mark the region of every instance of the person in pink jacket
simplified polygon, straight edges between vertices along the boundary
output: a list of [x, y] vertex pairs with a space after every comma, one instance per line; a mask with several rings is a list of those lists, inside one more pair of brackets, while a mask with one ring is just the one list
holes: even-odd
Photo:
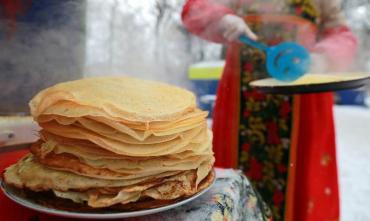
[[227, 45], [226, 65], [219, 85], [213, 118], [214, 148], [216, 159], [216, 166], [238, 168], [242, 169], [255, 186], [272, 211], [266, 209], [265, 219], [281, 220], [312, 221], [339, 220], [339, 199], [335, 144], [335, 136], [332, 111], [333, 101], [333, 93], [308, 94], [291, 96], [263, 94], [248, 86], [250, 81], [266, 77], [265, 55], [257, 49], [241, 44], [237, 39], [243, 34], [272, 46], [283, 41], [295, 41], [305, 46], [311, 53], [312, 63], [311, 72], [328, 72], [343, 71], [351, 65], [356, 52], [357, 40], [345, 23], [339, 4], [337, 0], [187, 0], [182, 12], [182, 21], [189, 31], [202, 38]]

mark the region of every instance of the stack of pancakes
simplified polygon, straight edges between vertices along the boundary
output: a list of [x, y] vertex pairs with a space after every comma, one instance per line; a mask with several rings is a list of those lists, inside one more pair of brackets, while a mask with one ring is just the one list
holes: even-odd
[[40, 140], [32, 145], [30, 153], [16, 164], [9, 167], [4, 174], [4, 179], [7, 184], [34, 192], [52, 191], [57, 198], [63, 198], [95, 208], [102, 208], [151, 201], [150, 207], [155, 207], [157, 202], [169, 202], [193, 195], [210, 185], [214, 178], [213, 166], [214, 160], [212, 149], [212, 134], [207, 127], [206, 122], [207, 112], [197, 109], [194, 95], [189, 91], [166, 84], [126, 77], [96, 77], [58, 84], [42, 91], [30, 101], [31, 114], [41, 127]]

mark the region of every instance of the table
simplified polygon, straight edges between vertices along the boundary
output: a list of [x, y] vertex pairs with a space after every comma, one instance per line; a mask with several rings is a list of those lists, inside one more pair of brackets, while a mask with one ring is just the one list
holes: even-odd
[[[219, 221], [231, 221], [235, 220], [246, 221], [260, 221], [267, 220], [262, 216], [268, 211], [258, 196], [248, 180], [240, 171], [228, 169], [216, 169], [216, 181], [213, 187], [204, 195], [189, 203], [178, 208], [151, 215], [133, 218], [124, 220], [133, 221], [142, 221], [146, 220], [155, 221], [179, 220], [190, 221]], [[76, 219], [69, 219], [61, 217], [57, 217], [39, 213], [20, 206], [11, 201], [0, 191], [0, 220], [5, 221], [37, 221], [57, 221], [66, 220], [70, 221]], [[15, 162], [28, 152], [26, 149], [19, 151], [0, 154], [0, 170], [2, 171], [9, 165]]]

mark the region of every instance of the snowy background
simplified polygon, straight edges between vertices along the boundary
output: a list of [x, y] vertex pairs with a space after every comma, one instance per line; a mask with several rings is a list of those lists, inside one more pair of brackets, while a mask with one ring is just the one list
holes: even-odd
[[139, 77], [164, 81], [186, 87], [190, 86], [187, 77], [187, 73], [189, 65], [201, 61], [210, 61], [220, 59], [221, 53], [221, 45], [210, 43], [193, 36], [183, 27], [180, 16], [184, 0], [158, 0], [154, 1], [120, 0], [87, 0], [87, 38], [86, 67], [85, 74], [88, 76], [107, 74], [118, 74], [133, 75]]
[[369, 141], [370, 129], [370, 110], [362, 107], [339, 106], [335, 108], [335, 118], [337, 137], [337, 151], [339, 166], [339, 174], [341, 201], [341, 221], [370, 221], [370, 212], [369, 208], [370, 202], [370, 169], [370, 145]]
[[[189, 65], [197, 62], [219, 60], [221, 56], [221, 45], [209, 43], [194, 36], [185, 30], [181, 22], [180, 13], [185, 0], [157, 0], [153, 1], [137, 0], [87, 0], [87, 38], [86, 65], [85, 74], [89, 76], [105, 74], [125, 74], [152, 79], [156, 79], [177, 84], [181, 86], [188, 86], [187, 73]], [[342, 0], [341, 4], [349, 25], [358, 37], [360, 49], [353, 70], [359, 71], [370, 70], [370, 22], [370, 0]]]

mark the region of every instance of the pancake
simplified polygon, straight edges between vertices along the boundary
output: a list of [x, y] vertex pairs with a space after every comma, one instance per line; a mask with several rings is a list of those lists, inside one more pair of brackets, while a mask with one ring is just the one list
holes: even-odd
[[182, 137], [178, 137], [173, 140], [167, 142], [155, 144], [148, 145], [144, 144], [130, 144], [121, 142], [116, 140], [112, 140], [90, 131], [84, 130], [84, 132], [81, 132], [83, 129], [70, 126], [68, 130], [67, 130], [62, 134], [58, 133], [61, 132], [53, 125], [49, 123], [40, 124], [46, 131], [55, 135], [69, 138], [74, 139], [85, 140], [94, 143], [102, 148], [115, 153], [128, 156], [161, 156], [169, 154], [178, 153], [188, 149], [188, 145], [191, 143], [199, 143], [206, 139], [207, 135], [207, 130], [205, 125], [203, 123], [203, 127], [190, 131]]
[[[60, 101], [68, 101], [91, 108], [88, 114], [94, 116], [99, 116], [102, 112], [105, 116], [109, 116], [135, 122], [136, 121], [142, 122], [174, 120], [186, 113], [195, 110], [196, 103], [194, 94], [186, 90], [173, 86], [167, 84], [122, 76], [116, 77], [99, 77], [89, 78], [61, 83], [46, 89], [38, 93], [30, 102], [30, 107], [32, 115], [35, 119], [44, 112], [47, 108]], [[81, 110], [81, 117], [86, 115], [86, 110]]]
[[77, 136], [76, 134], [97, 134], [108, 139], [114, 140], [129, 144], [153, 144], [164, 143], [169, 141], [174, 140], [179, 137], [185, 139], [190, 135], [195, 132], [199, 132], [200, 128], [205, 126], [204, 121], [201, 126], [175, 134], [170, 135], [160, 136], [151, 135], [147, 137], [143, 140], [138, 140], [124, 133], [121, 133], [117, 131], [114, 133], [106, 133], [94, 129], [86, 128], [83, 124], [75, 123], [67, 126], [59, 124], [55, 121], [51, 121], [47, 123], [42, 123], [39, 125], [49, 132], [63, 136], [63, 133], [67, 137], [71, 138], [82, 139], [81, 136]]
[[37, 162], [32, 154], [25, 157], [17, 163], [7, 168], [4, 173], [4, 178], [5, 182], [18, 188], [26, 188], [36, 192], [42, 191], [53, 190], [63, 191], [74, 190], [82, 191], [95, 188], [118, 187], [128, 186], [151, 180], [175, 175], [182, 172], [167, 172], [156, 176], [133, 179], [121, 180], [99, 179], [78, 175], [70, 172], [55, 170], [47, 167]]
[[61, 111], [54, 110], [51, 108], [56, 108], [54, 105], [37, 118], [38, 123], [46, 123], [54, 120], [63, 125], [70, 125], [76, 122], [83, 124], [87, 128], [94, 129], [106, 133], [112, 133], [112, 129], [115, 129], [123, 133], [125, 133], [134, 137], [140, 137], [138, 140], [145, 139], [145, 135], [149, 135], [155, 133], [162, 133], [166, 132], [168, 134], [172, 132], [181, 132], [195, 127], [204, 121], [208, 114], [207, 112], [197, 110], [193, 112], [190, 112], [180, 118], [173, 121], [159, 121], [140, 123], [130, 123], [112, 119], [102, 116], [97, 116], [89, 115], [87, 110], [85, 111], [86, 115], [82, 116], [75, 116], [74, 112], [78, 108], [66, 107], [60, 107]]
[[188, 146], [189, 150], [179, 153], [162, 156], [152, 157], [135, 157], [122, 155], [118, 155], [114, 153], [101, 148], [98, 146], [88, 141], [78, 141], [71, 139], [67, 140], [64, 138], [48, 134], [47, 132], [43, 131], [42, 134], [42, 139], [32, 145], [31, 146], [31, 152], [35, 154], [38, 157], [44, 157], [51, 152], [53, 152], [56, 154], [60, 154], [65, 153], [73, 155], [85, 161], [98, 161], [104, 162], [104, 160], [120, 160], [143, 161], [155, 160], [159, 159], [164, 162], [166, 159], [177, 160], [181, 160], [196, 156], [200, 157], [213, 155], [212, 148], [212, 133], [208, 131], [208, 138], [199, 144], [192, 144]]
[[[176, 199], [170, 200], [160, 200], [147, 197], [140, 197], [138, 201], [125, 204], [116, 204], [109, 207], [100, 208], [96, 208], [88, 206], [85, 202], [79, 200], [78, 198], [68, 199], [68, 196], [73, 198], [73, 195], [65, 194], [64, 197], [56, 197], [55, 193], [51, 191], [43, 192], [36, 193], [31, 191], [25, 190], [20, 190], [27, 198], [31, 199], [36, 203], [44, 206], [50, 208], [67, 211], [84, 212], [114, 213], [119, 212], [139, 211], [140, 210], [156, 208], [172, 204], [185, 199], [187, 197], [181, 197]], [[197, 191], [195, 194], [205, 189], [211, 185], [214, 181], [215, 177], [215, 172], [212, 170], [205, 179], [203, 179], [199, 186]], [[83, 197], [83, 195], [79, 194], [79, 197]], [[74, 192], [74, 194], [78, 194], [78, 192]], [[79, 203], [72, 201], [79, 201]], [[98, 188], [96, 191], [100, 191]]]
[[[163, 200], [173, 202], [172, 200], [191, 196], [201, 191], [206, 188], [214, 181], [215, 177], [214, 171], [210, 171], [207, 175], [202, 181], [198, 188], [194, 188], [192, 184], [192, 179], [194, 182], [194, 174], [190, 173], [185, 173], [179, 176], [175, 179], [168, 178], [164, 183], [156, 186], [151, 187], [140, 193], [139, 199], [141, 198], [148, 199], [148, 197], [152, 199], [163, 201]], [[126, 208], [135, 207], [136, 210], [139, 205], [131, 204], [127, 203], [127, 199], [129, 196], [138, 197], [138, 191], [132, 192], [127, 188], [123, 188], [117, 195], [110, 195], [98, 194], [95, 192], [96, 195], [90, 194], [88, 193], [86, 194], [78, 192], [54, 192], [58, 197], [70, 199], [76, 202], [82, 203], [87, 201], [88, 205], [94, 208], [104, 207], [108, 207], [117, 204], [128, 204], [120, 207]], [[178, 182], [182, 183], [182, 185], [178, 185]], [[152, 204], [149, 208], [154, 208]], [[124, 203], [121, 203], [123, 198]], [[157, 201], [150, 201], [154, 203]], [[149, 186], [143, 187], [145, 188]], [[145, 208], [149, 207], [147, 206]]]
[[[44, 154], [42, 153], [40, 144], [34, 144], [31, 149], [31, 151], [34, 155], [37, 161], [38, 162], [50, 168], [58, 170], [66, 171], [85, 176], [96, 178], [117, 180], [124, 179], [131, 179], [152, 176], [166, 172], [173, 171], [177, 172], [180, 171], [185, 171], [199, 168], [203, 164], [213, 162], [214, 159], [212, 155], [194, 156], [184, 159], [173, 159], [166, 157], [161, 157], [150, 159], [108, 159], [90, 160], [77, 157], [71, 154], [64, 153], [58, 154], [51, 152]], [[205, 173], [203, 171], [198, 173]], [[209, 170], [206, 167], [205, 170]]]
[[[157, 176], [151, 180], [140, 180], [136, 179], [135, 181], [93, 179], [71, 173], [49, 169], [35, 161], [33, 155], [29, 155], [5, 171], [4, 178], [6, 182], [19, 188], [26, 188], [35, 191], [45, 191], [52, 190], [58, 197], [71, 199], [75, 202], [87, 202], [89, 206], [96, 208], [103, 207], [108, 207], [118, 203], [125, 204], [132, 202], [138, 201], [140, 197], [148, 197], [161, 200], [169, 200], [192, 195], [198, 191], [197, 181], [198, 175], [197, 170], [190, 170], [176, 174], [164, 176], [159, 181]], [[101, 191], [97, 191], [96, 188], [106, 188], [108, 187], [115, 187], [119, 188], [119, 192], [115, 194], [102, 194]], [[201, 181], [207, 177], [211, 170], [208, 170], [207, 175], [202, 177]]]

